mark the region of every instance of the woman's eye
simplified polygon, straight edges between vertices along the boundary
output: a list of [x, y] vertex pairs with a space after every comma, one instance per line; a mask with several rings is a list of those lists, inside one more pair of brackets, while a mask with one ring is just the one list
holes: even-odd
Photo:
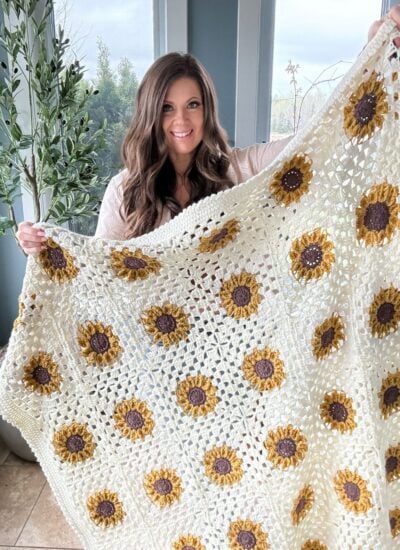
[[164, 104], [162, 108], [162, 112], [168, 112], [172, 110], [172, 106], [169, 104]]
[[189, 103], [189, 108], [194, 109], [192, 108], [196, 108], [200, 106], [200, 102], [196, 101], [193, 101]]

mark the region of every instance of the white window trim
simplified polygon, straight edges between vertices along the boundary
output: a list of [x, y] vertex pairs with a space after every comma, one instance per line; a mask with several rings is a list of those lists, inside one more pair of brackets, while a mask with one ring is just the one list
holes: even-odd
[[153, 0], [154, 28], [154, 50], [155, 58], [170, 52], [177, 51], [184, 53], [188, 53], [188, 0]]
[[235, 146], [242, 147], [269, 140], [271, 103], [274, 34], [275, 0], [238, 0], [237, 37], [236, 103], [235, 138]]

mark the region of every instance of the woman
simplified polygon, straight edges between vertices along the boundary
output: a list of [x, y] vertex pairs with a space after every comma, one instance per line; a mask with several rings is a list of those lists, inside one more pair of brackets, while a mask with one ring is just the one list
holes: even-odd
[[[148, 232], [169, 220], [187, 206], [207, 196], [246, 180], [260, 171], [271, 162], [287, 143], [288, 139], [241, 149], [230, 149], [227, 143], [226, 136], [218, 121], [215, 92], [210, 76], [192, 55], [173, 53], [164, 56], [155, 61], [144, 77], [137, 94], [135, 113], [125, 139], [122, 151], [125, 169], [110, 181], [103, 199], [95, 236], [123, 240]], [[17, 237], [22, 248], [28, 254], [36, 253], [45, 248], [45, 238], [43, 230], [32, 227], [31, 222], [21, 222], [17, 232]], [[400, 4], [390, 10], [389, 15], [397, 24], [400, 30]], [[375, 22], [370, 29], [367, 39], [372, 40], [383, 20]], [[396, 39], [396, 46], [400, 48], [400, 39]]]

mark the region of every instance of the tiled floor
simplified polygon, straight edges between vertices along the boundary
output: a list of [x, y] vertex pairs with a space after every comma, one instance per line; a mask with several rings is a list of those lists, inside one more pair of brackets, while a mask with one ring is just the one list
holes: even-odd
[[27, 550], [33, 550], [44, 549], [48, 550], [69, 549], [79, 550], [82, 548], [77, 537], [66, 522], [50, 490], [49, 486], [39, 465], [21, 460], [10, 452], [0, 466], [0, 550], [16, 548]]

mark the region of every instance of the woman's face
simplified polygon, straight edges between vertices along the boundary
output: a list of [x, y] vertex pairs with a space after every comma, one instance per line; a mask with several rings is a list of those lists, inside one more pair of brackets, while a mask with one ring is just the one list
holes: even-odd
[[203, 138], [203, 133], [204, 115], [202, 97], [200, 88], [198, 84], [194, 79], [186, 77], [182, 77], [173, 82], [168, 89], [166, 95], [163, 105], [162, 123], [162, 127], [171, 160], [175, 166], [183, 166], [191, 160], [193, 153]]

